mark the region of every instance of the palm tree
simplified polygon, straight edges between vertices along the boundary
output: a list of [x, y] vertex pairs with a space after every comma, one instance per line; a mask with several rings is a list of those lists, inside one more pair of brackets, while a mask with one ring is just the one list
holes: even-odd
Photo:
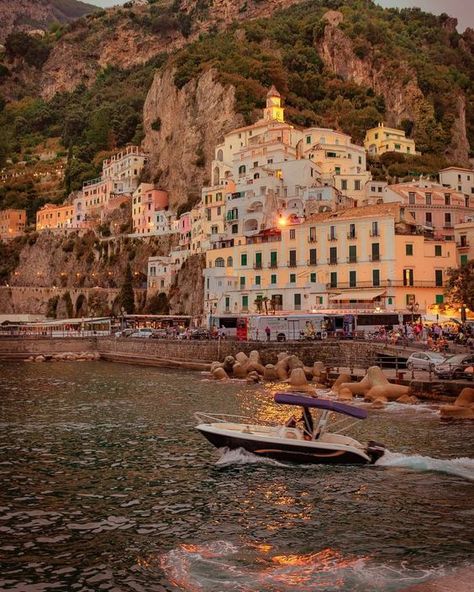
[[254, 302], [254, 303], [257, 309], [257, 311], [260, 315], [262, 312], [262, 296], [258, 295]]
[[265, 295], [262, 299], [262, 300], [264, 307], [266, 316], [267, 314], [268, 316], [268, 306], [269, 298], [266, 296]]

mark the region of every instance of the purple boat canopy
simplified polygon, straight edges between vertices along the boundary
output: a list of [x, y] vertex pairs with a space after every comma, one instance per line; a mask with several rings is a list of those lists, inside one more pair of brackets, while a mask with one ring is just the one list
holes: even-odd
[[343, 414], [359, 419], [363, 419], [367, 418], [367, 411], [363, 409], [326, 399], [309, 397], [302, 394], [294, 393], [286, 393], [284, 392], [275, 394], [275, 402], [281, 404], [293, 405], [310, 408], [316, 408]]

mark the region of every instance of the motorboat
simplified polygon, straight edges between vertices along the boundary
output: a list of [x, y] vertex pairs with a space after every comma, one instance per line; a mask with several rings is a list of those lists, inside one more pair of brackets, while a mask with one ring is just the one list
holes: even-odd
[[[367, 418], [367, 411], [361, 408], [327, 399], [308, 396], [302, 393], [292, 393], [282, 392], [275, 395], [276, 404], [296, 406], [302, 409], [302, 415], [299, 420], [293, 415], [284, 425], [256, 425], [250, 422], [236, 421], [244, 419], [239, 416], [220, 415], [197, 412], [195, 416], [198, 421], [196, 428], [208, 441], [218, 448], [237, 449], [241, 448], [259, 456], [302, 464], [373, 464], [385, 453], [384, 445], [371, 441], [364, 445], [351, 437], [343, 434], [357, 421]], [[317, 419], [313, 417], [312, 410], [317, 410]]]

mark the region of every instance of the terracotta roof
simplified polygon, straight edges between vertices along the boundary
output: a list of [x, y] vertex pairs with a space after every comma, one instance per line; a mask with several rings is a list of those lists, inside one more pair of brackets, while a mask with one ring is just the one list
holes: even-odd
[[[371, 205], [360, 207], [349, 208], [344, 210], [314, 214], [307, 218], [307, 222], [315, 222], [329, 220], [354, 219], [379, 216], [392, 216], [398, 218], [400, 217], [400, 208], [403, 207], [400, 203], [391, 203]], [[406, 222], [412, 222], [407, 215]]]

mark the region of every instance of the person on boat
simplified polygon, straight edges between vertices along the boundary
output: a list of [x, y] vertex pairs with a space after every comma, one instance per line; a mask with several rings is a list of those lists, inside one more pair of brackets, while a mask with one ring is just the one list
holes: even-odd
[[302, 424], [303, 436], [305, 440], [313, 440], [314, 424], [313, 419], [310, 410], [304, 406], [301, 417], [297, 418], [293, 415], [285, 422], [285, 426], [291, 428], [296, 428], [301, 421]]

